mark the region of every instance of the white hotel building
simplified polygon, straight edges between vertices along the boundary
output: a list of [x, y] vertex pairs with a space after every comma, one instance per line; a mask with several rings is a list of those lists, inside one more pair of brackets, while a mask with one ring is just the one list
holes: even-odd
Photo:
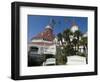
[[[37, 48], [36, 53], [39, 54], [50, 54], [55, 55], [56, 53], [56, 45], [59, 43], [60, 46], [62, 44], [60, 43], [62, 42], [58, 42], [57, 36], [56, 38], [55, 35], [53, 33], [53, 28], [49, 25], [47, 25], [44, 30], [44, 31], [38, 34], [34, 37], [31, 39], [31, 43], [28, 44], [28, 51], [31, 47], [36, 48]], [[72, 25], [70, 30], [74, 33], [75, 31], [79, 30], [79, 29], [78, 25], [74, 24]], [[82, 52], [83, 52], [83, 46], [79, 46], [79, 51]], [[87, 37], [87, 33], [82, 36]], [[73, 38], [74, 37], [69, 38], [72, 40]], [[63, 42], [66, 42], [64, 40], [63, 38]]]
[[44, 31], [36, 35], [36, 36], [32, 38], [31, 43], [29, 43], [28, 48], [32, 47], [37, 48], [39, 49], [35, 52], [38, 54], [51, 54], [55, 55], [56, 53], [56, 44], [54, 42], [54, 36], [52, 27], [49, 25], [47, 25], [44, 30]]

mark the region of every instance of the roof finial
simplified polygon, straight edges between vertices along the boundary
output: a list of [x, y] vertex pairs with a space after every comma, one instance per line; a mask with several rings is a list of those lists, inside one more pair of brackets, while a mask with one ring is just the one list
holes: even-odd
[[52, 20], [54, 19], [50, 18], [49, 23], [50, 26], [52, 24]]
[[56, 23], [54, 19], [52, 18], [50, 18], [49, 24], [53, 29], [54, 27], [54, 26]]

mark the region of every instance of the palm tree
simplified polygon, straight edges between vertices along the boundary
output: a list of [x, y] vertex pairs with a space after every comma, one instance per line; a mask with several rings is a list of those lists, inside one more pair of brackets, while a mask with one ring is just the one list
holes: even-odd
[[83, 45], [83, 50], [85, 54], [86, 58], [86, 64], [88, 64], [87, 58], [88, 58], [87, 50], [88, 48], [87, 44], [88, 40], [87, 42], [87, 37], [82, 37], [81, 40], [81, 45]]
[[57, 53], [56, 51], [56, 57], [55, 55], [56, 61], [56, 65], [65, 65], [67, 62], [67, 57], [64, 51], [64, 49], [60, 49], [62, 48], [57, 46], [56, 49]]
[[65, 53], [66, 57], [69, 56], [76, 54], [74, 52], [73, 45], [67, 44], [69, 45], [64, 46], [63, 51]]
[[62, 39], [62, 34], [60, 33], [57, 34], [58, 40], [59, 42], [60, 40], [62, 45], [63, 44]]
[[77, 47], [79, 51], [79, 42], [81, 35], [82, 37], [82, 32], [81, 34], [80, 30], [76, 30], [78, 31], [75, 31], [74, 36], [77, 40]]
[[76, 54], [76, 50], [77, 52], [76, 48], [77, 44], [78, 44], [78, 40], [74, 38], [72, 42], [74, 46], [75, 56]]
[[63, 36], [64, 40], [68, 43], [71, 44], [70, 37], [71, 34], [72, 36], [72, 31], [71, 33], [70, 29], [66, 29], [65, 31], [64, 29]]
[[71, 29], [66, 29], [65, 31], [64, 29], [63, 36], [63, 37], [67, 44], [68, 45], [64, 46], [64, 53], [66, 54], [66, 58], [68, 55], [73, 55], [74, 52], [73, 47], [71, 40], [71, 37], [69, 37], [73, 35], [73, 33], [69, 30]]
[[81, 43], [83, 46], [84, 52], [86, 50], [87, 46], [87, 37], [82, 37], [81, 39]]

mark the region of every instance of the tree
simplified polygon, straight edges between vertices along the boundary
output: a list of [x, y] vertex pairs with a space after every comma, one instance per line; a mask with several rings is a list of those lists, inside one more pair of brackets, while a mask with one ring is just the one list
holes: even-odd
[[86, 58], [86, 64], [88, 64], [88, 59], [87, 61], [88, 56], [87, 49], [88, 49], [87, 42], [87, 37], [82, 37], [80, 43], [83, 47], [83, 50], [85, 54]]
[[72, 42], [74, 46], [75, 56], [77, 51], [76, 49], [78, 42], [78, 40], [74, 38]]
[[64, 29], [63, 36], [64, 40], [68, 43], [70, 44], [71, 43], [70, 40], [70, 35], [72, 35], [72, 31], [71, 33], [70, 29], [66, 29], [65, 31]]
[[75, 38], [77, 39], [77, 47], [79, 50], [79, 41], [81, 36], [82, 38], [82, 32], [81, 34], [80, 30], [77, 30], [76, 32], [75, 30], [74, 37]]
[[64, 50], [60, 48], [62, 47], [57, 47], [56, 49], [57, 53], [56, 51], [56, 57], [55, 55], [56, 59], [56, 65], [65, 65], [67, 61], [67, 59], [66, 54], [62, 51]]
[[73, 47], [74, 46], [69, 44], [65, 46], [64, 45], [63, 52], [64, 54], [65, 52], [66, 57], [69, 56], [71, 56], [75, 54]]
[[63, 34], [59, 33], [57, 34], [58, 40], [59, 42], [60, 40], [63, 45], [62, 40], [62, 35]]
[[87, 46], [87, 37], [82, 37], [81, 40], [81, 45], [83, 45], [83, 49], [85, 53]]

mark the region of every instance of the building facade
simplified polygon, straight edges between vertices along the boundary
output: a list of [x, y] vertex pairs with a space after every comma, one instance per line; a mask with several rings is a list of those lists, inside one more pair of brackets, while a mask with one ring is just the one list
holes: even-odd
[[38, 34], [34, 37], [32, 37], [31, 42], [30, 44], [29, 42], [28, 49], [29, 51], [29, 48], [34, 47], [34, 48], [38, 48], [37, 53], [38, 54], [50, 54], [55, 55], [56, 53], [56, 44], [54, 42], [54, 37], [56, 36], [54, 36], [52, 27], [49, 25], [47, 25], [44, 30], [44, 31]]

